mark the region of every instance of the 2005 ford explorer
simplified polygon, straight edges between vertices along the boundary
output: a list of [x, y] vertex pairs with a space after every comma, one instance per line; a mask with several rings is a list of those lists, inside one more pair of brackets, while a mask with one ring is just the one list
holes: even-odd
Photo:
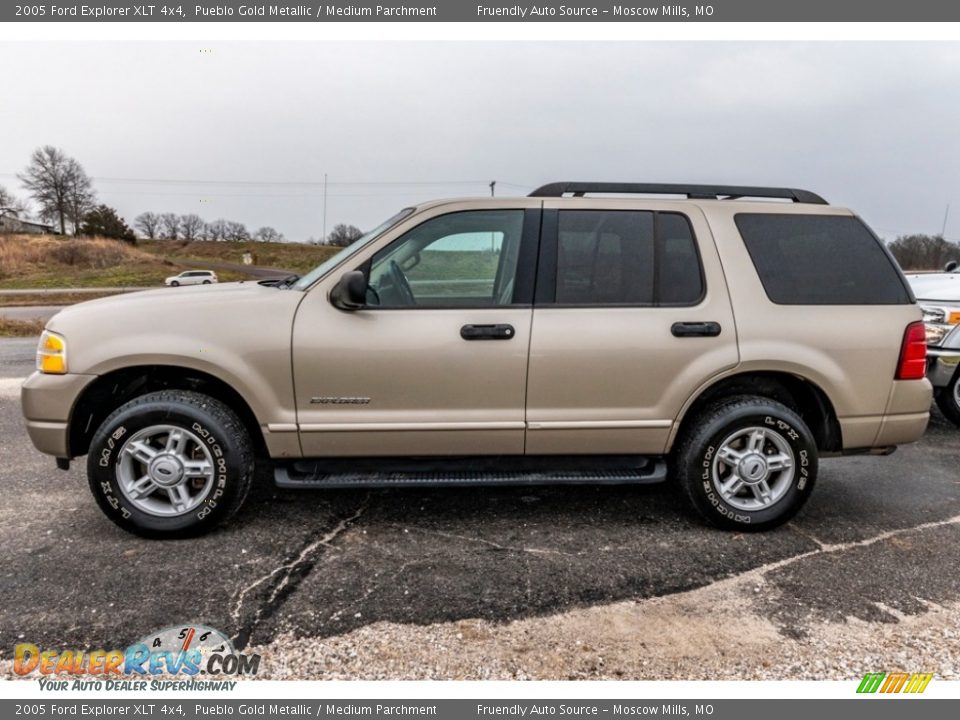
[[36, 372], [23, 385], [22, 406], [33, 443], [63, 466], [86, 454], [90, 489], [106, 516], [127, 530], [150, 537], [196, 536], [233, 516], [249, 492], [256, 462], [269, 463], [279, 486], [304, 488], [549, 483], [648, 483], [672, 478], [703, 518], [726, 529], [763, 530], [785, 522], [798, 511], [814, 489], [820, 457], [850, 453], [886, 453], [921, 436], [928, 421], [932, 387], [925, 377], [925, 336], [921, 313], [904, 277], [882, 243], [856, 215], [807, 191], [782, 188], [614, 183], [552, 183], [526, 197], [447, 200], [407, 208], [303, 277], [278, 284], [246, 282], [152, 291], [76, 304], [53, 317], [39, 341]]

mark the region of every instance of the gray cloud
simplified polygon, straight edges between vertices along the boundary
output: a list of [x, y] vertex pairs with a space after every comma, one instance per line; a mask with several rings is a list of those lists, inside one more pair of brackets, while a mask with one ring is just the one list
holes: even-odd
[[498, 194], [520, 194], [543, 182], [561, 179], [721, 182], [804, 186], [859, 211], [884, 237], [911, 231], [939, 232], [946, 203], [955, 202], [946, 236], [960, 239], [960, 43], [533, 43], [278, 43], [7, 43], [0, 47], [0, 66], [7, 68], [0, 111], [0, 183], [19, 192], [15, 178], [36, 146], [53, 143], [78, 158], [95, 178], [100, 197], [130, 219], [143, 210], [186, 212], [276, 226], [292, 240], [321, 235], [322, 189], [316, 182], [329, 175], [327, 227], [343, 221], [369, 228], [399, 207], [432, 197], [486, 194], [488, 180], [499, 180]]

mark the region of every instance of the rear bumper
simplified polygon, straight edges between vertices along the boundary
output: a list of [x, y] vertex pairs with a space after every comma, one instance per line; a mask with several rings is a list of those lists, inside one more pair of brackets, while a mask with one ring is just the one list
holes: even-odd
[[36, 448], [44, 453], [63, 458], [70, 458], [69, 441], [69, 422], [72, 410], [83, 389], [98, 376], [92, 375], [71, 374], [61, 375], [48, 375], [35, 372], [24, 383], [21, 390], [21, 404], [28, 434]]
[[960, 350], [947, 349], [932, 347], [928, 347], [927, 356], [927, 377], [935, 388], [946, 387], [954, 377], [960, 364]]

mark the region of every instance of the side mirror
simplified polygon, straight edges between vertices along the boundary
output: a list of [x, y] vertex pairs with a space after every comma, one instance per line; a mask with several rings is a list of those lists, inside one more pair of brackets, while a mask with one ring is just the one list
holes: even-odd
[[347, 311], [353, 311], [363, 308], [366, 304], [367, 279], [362, 271], [356, 270], [343, 275], [330, 292], [330, 302], [339, 309]]

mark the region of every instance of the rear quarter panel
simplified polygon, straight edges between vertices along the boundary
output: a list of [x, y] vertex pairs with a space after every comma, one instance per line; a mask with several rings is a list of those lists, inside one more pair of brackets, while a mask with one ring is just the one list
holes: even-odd
[[[771, 212], [771, 203], [726, 203], [717, 201], [701, 203], [713, 230], [736, 316], [741, 363], [736, 372], [767, 370], [789, 372], [813, 382], [823, 390], [834, 406], [842, 431], [844, 449], [872, 447], [877, 444], [886, 413], [927, 413], [929, 408], [931, 390], [926, 380], [899, 383], [894, 380], [905, 327], [922, 317], [917, 304], [887, 305], [777, 305], [768, 298], [734, 220], [736, 214], [746, 212]], [[776, 205], [775, 212], [804, 214], [853, 215], [843, 207], [804, 205]]]

